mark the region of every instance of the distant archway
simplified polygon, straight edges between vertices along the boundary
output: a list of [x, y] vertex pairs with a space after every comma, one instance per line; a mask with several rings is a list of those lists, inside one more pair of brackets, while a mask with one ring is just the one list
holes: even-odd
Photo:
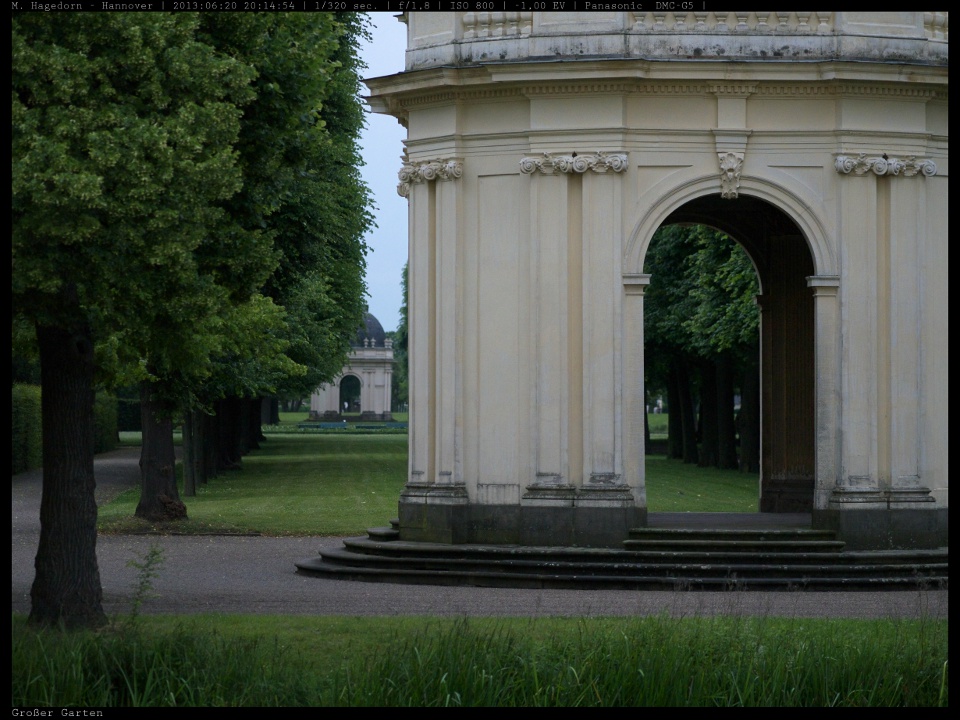
[[362, 385], [360, 379], [353, 375], [348, 374], [343, 377], [340, 382], [340, 386], [339, 397], [340, 407], [344, 413], [357, 413], [361, 412], [361, 401]]

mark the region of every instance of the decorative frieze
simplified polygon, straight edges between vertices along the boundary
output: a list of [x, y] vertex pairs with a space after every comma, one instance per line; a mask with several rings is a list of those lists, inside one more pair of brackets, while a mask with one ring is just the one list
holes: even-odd
[[919, 160], [914, 156], [908, 156], [902, 160], [895, 158], [891, 158], [884, 154], [878, 157], [867, 157], [865, 153], [861, 153], [856, 157], [841, 155], [835, 159], [835, 168], [839, 173], [846, 174], [864, 175], [870, 171], [879, 176], [890, 175], [911, 177], [921, 174], [927, 177], [934, 176], [937, 172], [936, 164], [931, 160]]
[[460, 178], [462, 174], [462, 161], [454, 159], [442, 159], [425, 161], [413, 163], [404, 163], [398, 174], [399, 182], [397, 189], [398, 194], [403, 197], [409, 197], [411, 185], [432, 180], [451, 180]]
[[744, 158], [743, 153], [726, 152], [718, 154], [720, 168], [721, 188], [721, 196], [725, 199], [737, 199]]
[[556, 155], [544, 152], [542, 157], [525, 157], [520, 162], [520, 171], [525, 174], [532, 174], [538, 171], [545, 174], [562, 173], [584, 173], [588, 171], [599, 173], [613, 172], [617, 173], [625, 171], [627, 167], [627, 153], [608, 153], [600, 151], [594, 154], [579, 155], [575, 152], [570, 155]]
[[490, 38], [515, 37], [519, 36], [525, 37], [530, 35], [532, 28], [532, 12], [475, 12], [471, 11], [465, 13], [462, 20], [463, 40]]
[[[726, 12], [693, 11], [689, 12], [627, 12], [628, 29], [638, 33], [656, 33], [661, 32], [684, 33], [718, 33], [823, 34], [833, 33], [833, 13], [829, 11], [751, 12], [744, 11]], [[946, 27], [945, 19], [941, 24]]]

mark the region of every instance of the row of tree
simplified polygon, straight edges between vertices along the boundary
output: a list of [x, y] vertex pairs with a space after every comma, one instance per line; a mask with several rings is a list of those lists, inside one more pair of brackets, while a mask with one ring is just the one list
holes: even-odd
[[[744, 249], [725, 234], [702, 225], [690, 226], [672, 225], [658, 229], [648, 250], [644, 267], [652, 278], [644, 296], [645, 381], [648, 397], [666, 395], [668, 403], [668, 456], [703, 466], [759, 472], [760, 413], [759, 354], [759, 312], [754, 299], [759, 291], [756, 271]], [[735, 397], [740, 396], [739, 413], [735, 409]]]
[[31, 623], [87, 627], [105, 622], [97, 563], [92, 434], [94, 390], [139, 385], [142, 411], [142, 495], [136, 514], [149, 520], [185, 517], [174, 474], [173, 426], [184, 423], [185, 494], [218, 470], [236, 466], [243, 453], [258, 443], [262, 397], [302, 396], [339, 373], [365, 308], [365, 233], [372, 225], [370, 197], [360, 177], [359, 133], [363, 125], [358, 45], [367, 35], [366, 17], [353, 13], [21, 13], [12, 16], [12, 319], [15, 356], [39, 357], [43, 421], [43, 490], [40, 540], [31, 597]]

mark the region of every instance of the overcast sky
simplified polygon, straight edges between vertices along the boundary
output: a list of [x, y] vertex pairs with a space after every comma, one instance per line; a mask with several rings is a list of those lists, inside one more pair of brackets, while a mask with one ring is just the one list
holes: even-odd
[[[362, 169], [362, 176], [370, 189], [375, 206], [374, 213], [377, 226], [366, 238], [368, 248], [366, 278], [369, 297], [369, 310], [380, 322], [386, 331], [396, 330], [399, 322], [399, 312], [402, 301], [401, 280], [402, 268], [407, 259], [407, 200], [399, 196], [396, 191], [406, 131], [394, 117], [367, 112], [367, 128], [363, 132], [361, 140], [365, 165]], [[369, 14], [372, 20], [372, 42], [362, 48], [362, 59], [367, 64], [364, 77], [378, 77], [403, 71], [406, 45], [406, 26], [397, 20], [397, 12], [374, 12]]]

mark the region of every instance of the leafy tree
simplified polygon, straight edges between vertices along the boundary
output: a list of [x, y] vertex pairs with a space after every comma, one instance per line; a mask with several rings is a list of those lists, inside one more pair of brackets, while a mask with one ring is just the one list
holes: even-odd
[[252, 291], [272, 259], [258, 236], [232, 224], [221, 204], [240, 189], [241, 175], [234, 147], [239, 134], [240, 106], [252, 97], [249, 85], [254, 73], [249, 66], [197, 40], [197, 14], [141, 13], [23, 13], [12, 17], [12, 257], [12, 313], [35, 327], [43, 390], [43, 494], [30, 622], [80, 628], [105, 622], [96, 553], [96, 510], [93, 467], [93, 399], [96, 382], [112, 383], [120, 366], [136, 367], [144, 380], [165, 366], [205, 364], [210, 349], [189, 343], [214, 324], [227, 303], [250, 293], [240, 284], [220, 281], [249, 276]]
[[392, 389], [393, 396], [392, 400], [395, 407], [399, 407], [408, 402], [408, 269], [408, 263], [404, 263], [401, 275], [402, 301], [399, 313], [400, 317], [398, 327], [394, 335], [393, 346], [396, 370], [394, 374]]
[[[239, 145], [244, 187], [226, 203], [231, 216], [243, 227], [270, 237], [277, 251], [278, 266], [259, 288], [285, 313], [274, 347], [282, 348], [288, 363], [274, 363], [279, 372], [268, 373], [263, 366], [237, 365], [238, 356], [222, 356], [221, 379], [207, 384], [207, 398], [239, 397], [218, 405], [217, 418], [232, 429], [221, 432], [221, 467], [236, 467], [243, 453], [258, 441], [261, 396], [302, 397], [339, 374], [365, 310], [364, 272], [366, 247], [363, 237], [372, 224], [368, 191], [361, 179], [359, 137], [365, 119], [359, 99], [361, 63], [358, 56], [358, 41], [366, 36], [368, 19], [356, 13], [296, 13], [271, 15], [204, 15], [204, 28], [210, 43], [256, 67], [255, 100], [244, 110]], [[225, 417], [229, 413], [242, 413], [248, 420]]]
[[[653, 277], [645, 296], [645, 344], [648, 350], [648, 380], [656, 383], [665, 377], [670, 405], [670, 455], [692, 462], [724, 468], [737, 467], [736, 434], [733, 406], [735, 389], [749, 385], [738, 378], [756, 364], [759, 318], [754, 298], [759, 289], [753, 264], [740, 246], [724, 234], [700, 225], [691, 227], [671, 226], [659, 229], [648, 251], [646, 267]], [[694, 403], [700, 404], [700, 423], [694, 422]], [[694, 379], [698, 390], [690, 390]]]

